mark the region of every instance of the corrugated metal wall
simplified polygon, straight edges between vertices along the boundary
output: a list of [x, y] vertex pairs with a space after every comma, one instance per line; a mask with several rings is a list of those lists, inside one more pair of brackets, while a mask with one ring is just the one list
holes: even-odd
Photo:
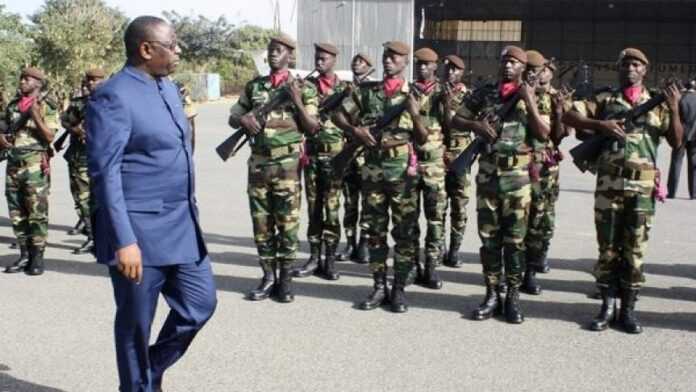
[[[314, 43], [326, 41], [336, 44], [341, 53], [338, 59], [337, 69], [350, 70], [350, 61], [356, 52], [365, 52], [376, 62], [377, 72], [372, 76], [381, 77], [382, 73], [381, 59], [383, 43], [390, 40], [400, 40], [412, 45], [414, 37], [414, 0], [298, 0], [298, 40], [297, 67], [303, 69], [314, 69]], [[411, 74], [410, 68], [406, 75]]]

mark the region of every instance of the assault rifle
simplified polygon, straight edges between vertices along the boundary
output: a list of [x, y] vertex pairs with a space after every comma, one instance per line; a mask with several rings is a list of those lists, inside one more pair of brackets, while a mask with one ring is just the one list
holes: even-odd
[[[341, 91], [333, 94], [322, 101], [319, 107], [319, 114], [322, 119], [328, 116], [337, 109], [343, 102], [351, 93], [353, 89], [353, 84], [348, 85], [350, 86]], [[370, 68], [367, 72], [356, 79], [355, 84], [359, 87], [371, 74], [375, 72], [375, 68]]]
[[[355, 138], [345, 145], [343, 149], [333, 158], [331, 162], [334, 178], [343, 178], [352, 161], [358, 156], [365, 146], [359, 139]], [[382, 117], [378, 118], [374, 125], [368, 128], [369, 132], [376, 141], [380, 144], [383, 129], [385, 128], [395, 120], [406, 110], [407, 99], [398, 105], [392, 107], [385, 111]], [[424, 94], [415, 84], [412, 85], [411, 93], [417, 98]]]
[[[216, 152], [224, 162], [231, 157], [235, 156], [238, 151], [249, 141], [249, 136], [244, 128], [240, 128], [216, 147]], [[262, 129], [265, 127], [266, 119], [270, 113], [283, 105], [290, 100], [290, 94], [289, 87], [286, 85], [279, 90], [267, 103], [251, 111], [252, 114], [260, 124]], [[305, 76], [304, 81], [318, 71], [316, 69]]]
[[[620, 142], [611, 137], [603, 135], [594, 135], [569, 151], [575, 165], [582, 172], [589, 170], [594, 173], [593, 166], [606, 146], [610, 144], [612, 149], [617, 149], [622, 146], [623, 142]], [[614, 116], [610, 116], [605, 120], [622, 120], [626, 126], [632, 126], [636, 119], [646, 114], [664, 102], [666, 97], [661, 92], [642, 104], [627, 111]]]

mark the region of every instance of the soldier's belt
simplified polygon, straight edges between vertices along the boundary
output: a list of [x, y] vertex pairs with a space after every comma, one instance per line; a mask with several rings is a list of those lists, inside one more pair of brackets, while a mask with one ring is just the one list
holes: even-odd
[[517, 155], [509, 155], [509, 156], [493, 154], [481, 156], [482, 160], [492, 164], [501, 169], [510, 169], [517, 168], [529, 165], [531, 162], [531, 154]]
[[621, 177], [629, 180], [642, 181], [654, 181], [657, 175], [657, 171], [652, 169], [636, 169], [624, 167], [613, 165], [603, 165], [598, 169], [599, 175], [609, 175], [617, 177]]
[[344, 146], [344, 142], [326, 143], [322, 143], [312, 142], [307, 144], [307, 151], [309, 154], [328, 153], [340, 152]]
[[284, 156], [289, 155], [300, 152], [300, 144], [292, 144], [283, 146], [271, 148], [265, 147], [257, 147], [252, 150], [252, 153], [255, 155], [261, 156], [273, 159]]
[[267, 128], [283, 130], [294, 129], [298, 128], [297, 124], [294, 120], [286, 119], [270, 119], [266, 121], [265, 127]]
[[383, 147], [380, 152], [381, 156], [386, 157], [393, 158], [409, 154], [409, 148], [408, 144], [403, 144], [395, 146], [387, 147]]

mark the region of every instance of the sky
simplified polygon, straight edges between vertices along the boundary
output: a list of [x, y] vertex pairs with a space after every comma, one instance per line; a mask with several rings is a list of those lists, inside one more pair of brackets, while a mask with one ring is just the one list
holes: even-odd
[[[243, 23], [257, 25], [268, 28], [273, 27], [273, 11], [272, 0], [160, 0], [103, 0], [110, 6], [118, 8], [131, 18], [146, 14], [160, 16], [163, 10], [172, 10], [184, 15], [202, 15], [212, 20], [223, 14], [229, 22], [238, 25]], [[292, 36], [296, 36], [297, 30], [297, 21], [295, 7], [296, 0], [278, 0], [280, 7], [280, 13], [281, 29]], [[26, 16], [34, 13], [44, 4], [44, 0], [0, 0], [0, 4], [5, 4], [8, 11]]]

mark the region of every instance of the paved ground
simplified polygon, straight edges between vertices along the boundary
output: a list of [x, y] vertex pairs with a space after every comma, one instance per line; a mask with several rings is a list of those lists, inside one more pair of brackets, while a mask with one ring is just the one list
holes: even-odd
[[[296, 303], [288, 305], [273, 302], [253, 303], [243, 299], [244, 292], [255, 286], [259, 275], [245, 193], [245, 157], [223, 164], [212, 151], [230, 130], [226, 125], [227, 103], [213, 103], [200, 108], [199, 139], [196, 155], [201, 219], [213, 258], [219, 298], [217, 313], [195, 341], [188, 355], [165, 376], [166, 391], [412, 391], [498, 390], [541, 391], [693, 391], [696, 380], [693, 363], [696, 332], [696, 244], [688, 220], [696, 216], [696, 203], [685, 200], [685, 188], [678, 195], [682, 198], [659, 206], [647, 259], [648, 282], [637, 308], [646, 333], [634, 337], [613, 329], [600, 334], [587, 331], [583, 326], [597, 312], [597, 302], [586, 297], [594, 288], [589, 272], [596, 256], [592, 207], [593, 177], [580, 175], [569, 162], [564, 162], [556, 237], [550, 250], [552, 272], [541, 276], [544, 292], [540, 297], [523, 296], [522, 304], [528, 321], [518, 327], [496, 320], [475, 323], [466, 317], [479, 302], [484, 289], [476, 252], [479, 245], [473, 218], [462, 251], [467, 263], [460, 269], [442, 269], [445, 286], [439, 292], [412, 286], [407, 292], [411, 310], [400, 316], [381, 309], [364, 313], [353, 306], [366, 295], [371, 283], [366, 267], [350, 263], [340, 263], [341, 281], [329, 282], [312, 277], [296, 282]], [[63, 160], [55, 159], [51, 200], [48, 272], [40, 278], [0, 274], [0, 392], [116, 391], [117, 379], [112, 338], [113, 298], [104, 268], [95, 264], [89, 256], [73, 256], [69, 251], [83, 240], [64, 234], [75, 221]], [[15, 256], [5, 245], [12, 240], [5, 203], [0, 204], [0, 264], [10, 263]], [[669, 150], [662, 148], [660, 165], [665, 171]], [[160, 326], [166, 311], [161, 305], [156, 328]]]

